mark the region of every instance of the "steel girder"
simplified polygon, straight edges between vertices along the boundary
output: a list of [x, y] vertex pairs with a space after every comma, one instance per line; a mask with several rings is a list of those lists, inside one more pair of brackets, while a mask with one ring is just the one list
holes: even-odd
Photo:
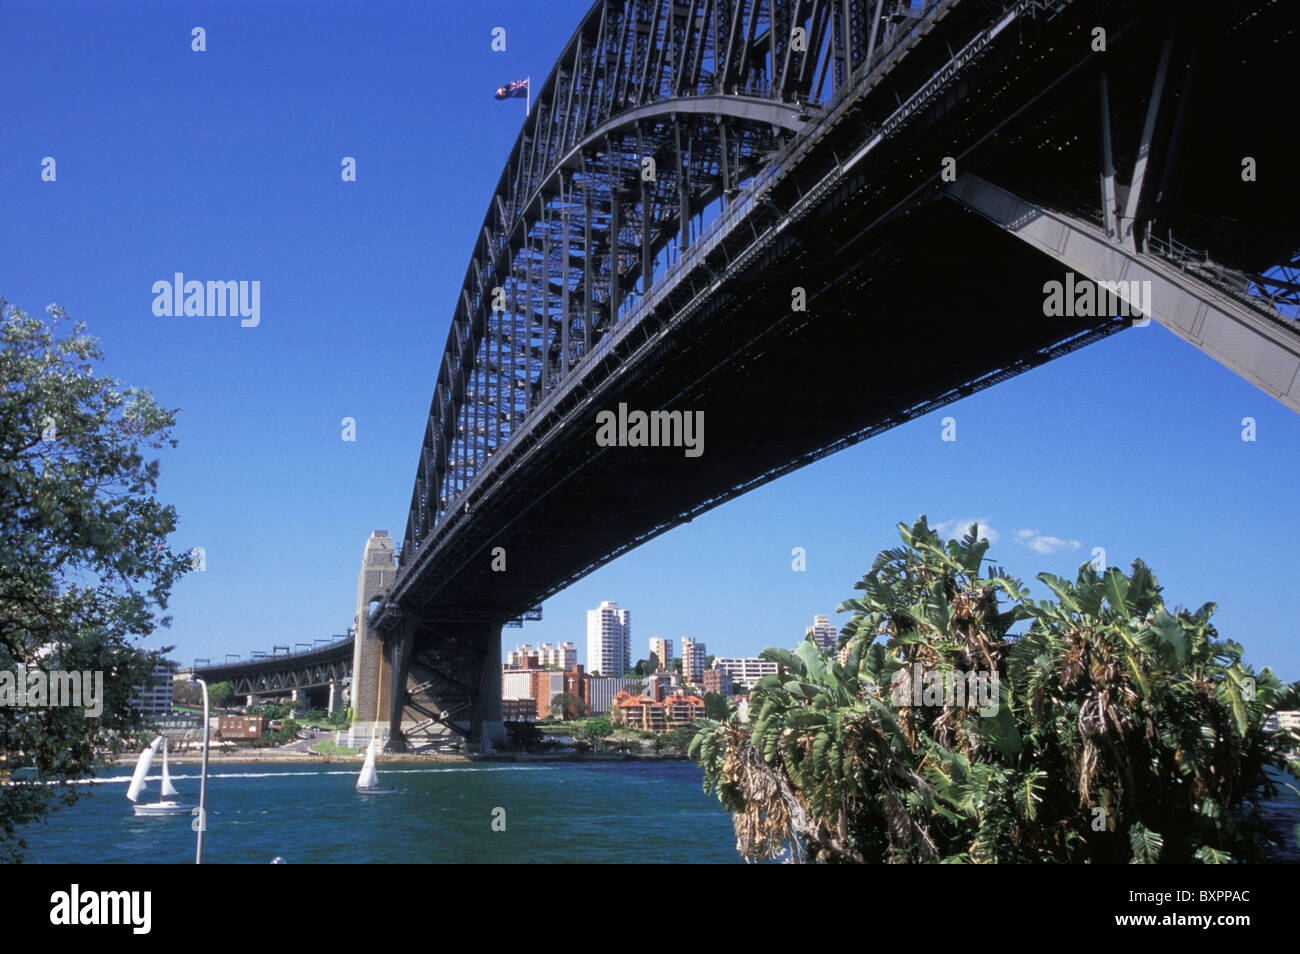
[[[240, 674], [231, 679], [233, 690], [236, 695], [253, 695], [289, 691], [297, 689], [318, 688], [341, 682], [349, 673], [351, 661], [335, 660], [335, 661], [305, 665], [270, 665], [259, 671]], [[266, 660], [274, 664], [274, 658]]]
[[409, 740], [416, 735], [436, 735], [435, 726], [440, 726], [464, 736], [471, 735], [471, 713], [482, 677], [482, 666], [491, 664], [480, 646], [448, 634], [426, 629], [420, 642], [420, 648], [412, 655], [409, 672], [415, 684], [409, 684], [402, 698], [402, 708], [419, 713], [423, 718], [405, 729], [402, 734]]
[[1149, 300], [1155, 304], [1150, 317], [1293, 410], [1300, 411], [1300, 338], [1293, 324], [1259, 304], [1253, 305], [1219, 292], [1215, 287], [1155, 255], [1144, 255], [1093, 224], [1028, 201], [969, 172], [946, 189], [947, 194], [1035, 248], [1096, 282], [1146, 282]]
[[422, 443], [401, 554], [403, 565], [419, 551], [449, 510], [471, 508], [464, 491], [490, 464], [490, 459], [651, 287], [657, 273], [688, 249], [708, 216], [716, 215], [824, 103], [832, 99], [923, 12], [955, 1], [860, 0], [598, 0], [587, 14], [542, 86], [494, 191], [456, 304]]

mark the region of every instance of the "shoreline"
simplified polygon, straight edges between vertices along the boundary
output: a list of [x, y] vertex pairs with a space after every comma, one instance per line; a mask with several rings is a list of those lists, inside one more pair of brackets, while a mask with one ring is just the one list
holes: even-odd
[[[645, 755], [556, 753], [552, 754], [496, 753], [481, 755], [446, 753], [418, 754], [417, 753], [379, 755], [376, 761], [380, 764], [432, 764], [495, 762], [690, 762], [689, 757], [673, 755]], [[349, 756], [276, 749], [249, 749], [236, 752], [209, 752], [209, 765], [257, 762], [299, 764], [359, 764], [364, 760], [360, 754]], [[169, 765], [201, 766], [202, 756], [187, 754], [169, 755]], [[108, 764], [114, 767], [128, 767], [135, 764], [137, 755], [124, 754], [109, 759]]]
[[[362, 755], [345, 755], [274, 749], [246, 749], [233, 752], [209, 752], [209, 765], [253, 762], [323, 764], [333, 763], [360, 764], [364, 759]], [[392, 754], [378, 756], [377, 761], [399, 763], [464, 762], [473, 760], [467, 756], [449, 753], [433, 753], [429, 754]], [[178, 755], [172, 754], [167, 757], [170, 765], [198, 766], [202, 763], [202, 755], [186, 753]], [[107, 760], [111, 766], [119, 767], [135, 765], [138, 755], [123, 754]]]

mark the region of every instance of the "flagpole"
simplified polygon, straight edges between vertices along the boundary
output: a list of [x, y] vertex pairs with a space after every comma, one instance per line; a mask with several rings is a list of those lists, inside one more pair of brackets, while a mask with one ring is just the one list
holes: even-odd
[[526, 119], [530, 113], [531, 93], [531, 78], [530, 76], [526, 78]]

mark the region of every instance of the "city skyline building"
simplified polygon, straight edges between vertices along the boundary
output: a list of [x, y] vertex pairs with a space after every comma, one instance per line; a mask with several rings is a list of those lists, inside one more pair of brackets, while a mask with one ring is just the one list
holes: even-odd
[[547, 642], [535, 648], [530, 644], [521, 644], [507, 654], [506, 664], [513, 668], [528, 668], [530, 658], [535, 666], [555, 668], [566, 670], [577, 665], [577, 652], [574, 642], [568, 641], [557, 646]]
[[704, 670], [707, 652], [706, 644], [689, 637], [681, 637], [681, 650], [683, 663], [682, 670], [683, 679], [692, 684], [697, 684], [701, 677]]
[[717, 668], [716, 662], [714, 667], [704, 671], [701, 677], [701, 684], [705, 691], [718, 693], [725, 696], [733, 695], [734, 688], [731, 674], [728, 670]]
[[767, 675], [777, 674], [778, 666], [776, 662], [756, 657], [717, 657], [714, 662], [714, 668], [729, 672], [733, 682], [733, 691], [739, 694], [748, 693], [754, 684]]
[[173, 706], [174, 674], [177, 667], [176, 663], [163, 657], [156, 656], [149, 684], [133, 686], [131, 705], [149, 719], [170, 715]]
[[574, 643], [569, 640], [556, 646], [549, 643], [543, 643], [538, 650], [539, 665], [567, 670], [577, 665], [577, 651]]
[[805, 628], [805, 639], [811, 636], [820, 650], [834, 649], [838, 639], [838, 630], [830, 621], [829, 615], [818, 614], [813, 616], [813, 625]]
[[649, 641], [649, 650], [651, 658], [651, 662], [655, 667], [655, 671], [666, 671], [671, 669], [673, 660], [672, 639], [665, 637], [652, 637]]
[[521, 644], [516, 646], [515, 650], [510, 651], [507, 655], [506, 660], [507, 665], [512, 668], [527, 668], [529, 657], [536, 655], [533, 647], [529, 644]]
[[596, 608], [587, 611], [587, 672], [604, 676], [621, 676], [629, 669], [630, 647], [630, 611], [619, 607], [617, 602], [605, 600]]

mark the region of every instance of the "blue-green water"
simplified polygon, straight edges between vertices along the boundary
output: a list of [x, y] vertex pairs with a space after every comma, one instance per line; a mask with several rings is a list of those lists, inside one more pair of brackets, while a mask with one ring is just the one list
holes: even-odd
[[[688, 762], [576, 763], [380, 764], [380, 782], [397, 790], [393, 795], [361, 796], [354, 789], [359, 768], [341, 764], [224, 764], [210, 766], [205, 863], [267, 863], [279, 855], [288, 863], [645, 862], [739, 863], [730, 819], [714, 797], [702, 793], [702, 769]], [[188, 816], [136, 818], [124, 794], [131, 769], [122, 767], [88, 788], [90, 794], [25, 832], [30, 861], [45, 863], [192, 863], [196, 839]], [[172, 776], [184, 804], [198, 804], [198, 767], [182, 766]], [[505, 809], [505, 831], [493, 831], [494, 808]], [[157, 800], [157, 781], [152, 779], [142, 802]]]
[[[738, 863], [730, 820], [714, 797], [702, 793], [702, 769], [688, 762], [659, 762], [593, 762], [437, 764], [394, 763], [380, 766], [382, 783], [397, 789], [393, 795], [361, 796], [354, 789], [359, 767], [346, 764], [257, 763], [212, 765], [209, 774], [209, 822], [204, 860], [211, 863], [267, 863], [278, 856], [290, 863], [565, 862]], [[87, 796], [26, 831], [30, 861], [45, 863], [192, 863], [195, 843], [190, 816], [136, 818], [125, 795], [131, 769], [124, 766], [86, 788]], [[1273, 861], [1300, 862], [1300, 800], [1286, 788], [1265, 806], [1265, 817], [1290, 835], [1287, 846], [1270, 854]], [[184, 766], [173, 776], [185, 805], [198, 803], [198, 767]], [[492, 830], [495, 808], [504, 809], [505, 831]], [[157, 799], [157, 778], [153, 778], [142, 801]]]

